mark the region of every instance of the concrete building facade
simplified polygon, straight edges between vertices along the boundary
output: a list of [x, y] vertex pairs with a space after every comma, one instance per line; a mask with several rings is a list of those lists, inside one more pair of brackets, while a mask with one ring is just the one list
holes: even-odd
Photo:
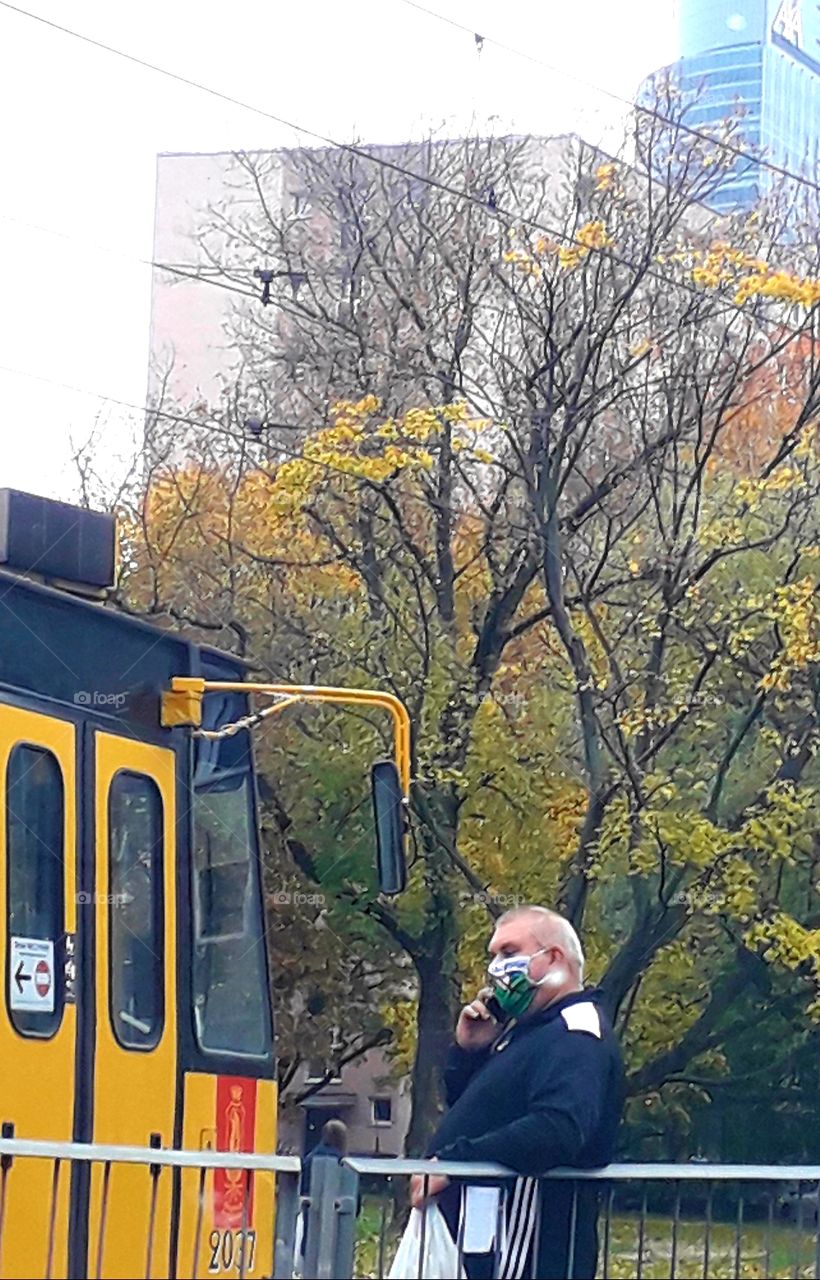
[[[261, 316], [268, 323], [272, 346], [287, 344], [287, 319], [275, 305], [264, 314], [259, 305], [263, 285], [253, 275], [255, 268], [272, 267], [284, 272], [280, 242], [260, 240], [249, 206], [263, 200], [269, 217], [296, 233], [301, 226], [315, 242], [327, 236], [330, 269], [355, 249], [341, 200], [338, 215], [327, 217], [332, 195], [327, 189], [319, 200], [314, 187], [325, 157], [341, 154], [293, 150], [252, 153], [160, 154], [157, 163], [153, 260], [175, 270], [154, 270], [150, 342], [149, 404], [161, 394], [188, 407], [200, 400], [213, 407], [226, 390], [234, 388], [249, 357], [237, 335], [237, 315], [243, 306], [253, 307], [257, 326]], [[424, 176], [428, 169], [470, 192], [470, 176], [475, 178], [475, 192], [492, 200], [492, 190], [484, 191], [480, 175], [487, 172], [490, 147], [503, 164], [505, 150], [514, 160], [518, 174], [541, 184], [547, 198], [533, 201], [544, 219], [561, 210], [564, 197], [561, 188], [582, 153], [591, 169], [596, 152], [574, 137], [445, 141], [428, 144], [369, 148], [375, 157], [420, 174], [418, 183], [396, 177], [392, 188], [390, 170], [359, 164], [359, 172], [389, 175], [382, 186], [374, 179], [374, 197], [383, 204], [404, 199], [422, 205], [430, 189]], [[281, 415], [288, 396], [280, 386], [273, 397]]]

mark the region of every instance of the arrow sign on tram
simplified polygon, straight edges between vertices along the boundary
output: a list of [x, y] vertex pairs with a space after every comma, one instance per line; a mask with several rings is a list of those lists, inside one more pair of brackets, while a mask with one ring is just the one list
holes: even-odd
[[23, 983], [31, 981], [32, 975], [29, 973], [24, 972], [24, 961], [21, 959], [14, 975], [18, 990], [19, 993], [23, 993], [24, 990]]
[[55, 1008], [55, 952], [54, 943], [52, 939], [10, 937], [10, 971], [13, 975], [13, 981], [10, 985], [9, 1002], [11, 1010], [51, 1015]]

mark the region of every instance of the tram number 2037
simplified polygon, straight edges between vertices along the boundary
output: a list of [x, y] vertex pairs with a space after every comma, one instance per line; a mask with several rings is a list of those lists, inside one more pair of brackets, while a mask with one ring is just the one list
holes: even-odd
[[208, 1237], [211, 1254], [208, 1271], [213, 1274], [232, 1271], [248, 1274], [253, 1273], [256, 1248], [256, 1230], [213, 1230]]

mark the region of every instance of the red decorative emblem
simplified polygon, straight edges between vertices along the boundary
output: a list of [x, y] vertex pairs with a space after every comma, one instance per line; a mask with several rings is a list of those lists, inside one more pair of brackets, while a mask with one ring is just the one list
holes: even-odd
[[[216, 1119], [217, 1151], [234, 1152], [254, 1152], [255, 1122], [257, 1080], [235, 1077], [217, 1077], [217, 1115]], [[247, 1171], [230, 1169], [215, 1169], [214, 1174], [214, 1226], [219, 1229], [239, 1230], [244, 1226], [250, 1228], [253, 1224], [253, 1187]]]

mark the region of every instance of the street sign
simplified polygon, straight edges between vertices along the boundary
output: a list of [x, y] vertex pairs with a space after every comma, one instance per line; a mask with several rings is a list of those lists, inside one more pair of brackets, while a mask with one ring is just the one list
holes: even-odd
[[53, 1013], [55, 1005], [55, 979], [54, 944], [53, 940], [10, 937], [9, 1003], [12, 1010], [46, 1013]]

